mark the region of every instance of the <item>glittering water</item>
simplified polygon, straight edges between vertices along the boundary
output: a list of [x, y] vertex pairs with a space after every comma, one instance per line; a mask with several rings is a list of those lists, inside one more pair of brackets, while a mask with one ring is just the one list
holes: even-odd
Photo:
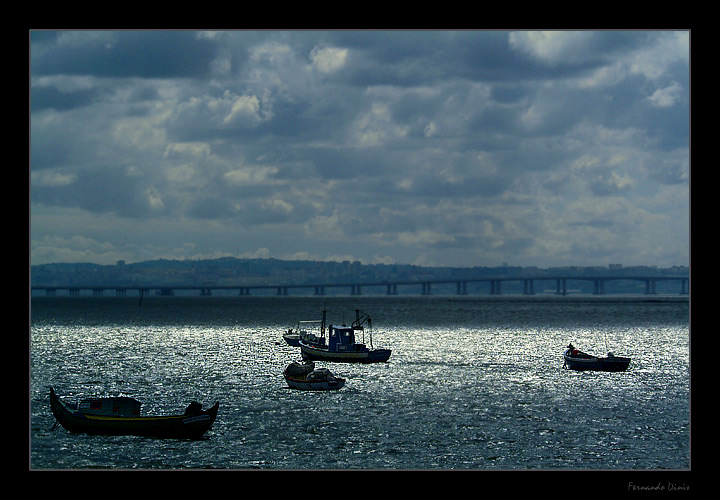
[[[146, 297], [139, 308], [138, 298], [64, 297], [32, 298], [31, 347], [31, 468], [131, 468], [442, 469], [689, 469], [689, 305], [686, 298], [561, 297], [383, 296], [341, 297], [214, 297]], [[208, 406], [220, 400], [220, 410], [214, 428], [200, 441], [75, 435], [54, 426], [47, 395], [51, 384], [61, 396], [71, 400], [90, 395], [132, 395], [143, 402], [143, 413], [177, 413], [194, 399]], [[287, 364], [300, 358], [298, 349], [284, 344], [281, 333], [299, 319], [318, 319], [324, 306], [332, 321], [353, 320], [356, 307], [373, 316], [373, 346], [393, 349], [389, 363], [367, 365], [325, 364], [348, 381], [342, 390], [318, 393], [288, 390], [281, 374]], [[608, 348], [634, 360], [625, 373], [574, 372], [562, 368], [562, 349], [569, 341], [586, 351], [604, 355]]]

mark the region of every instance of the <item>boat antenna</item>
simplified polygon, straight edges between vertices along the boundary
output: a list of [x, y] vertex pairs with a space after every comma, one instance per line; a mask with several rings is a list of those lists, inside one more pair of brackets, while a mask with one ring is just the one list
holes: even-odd
[[372, 321], [370, 317], [368, 316], [367, 320], [368, 322], [368, 327], [370, 343], [370, 348], [373, 349], [372, 338]]
[[608, 332], [604, 331], [604, 339], [605, 343], [606, 351], [609, 352], [609, 350], [607, 342], [607, 333]]

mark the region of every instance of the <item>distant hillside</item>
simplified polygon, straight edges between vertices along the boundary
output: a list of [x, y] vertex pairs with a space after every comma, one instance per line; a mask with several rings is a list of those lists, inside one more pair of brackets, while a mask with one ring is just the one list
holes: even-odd
[[624, 267], [620, 265], [585, 267], [559, 267], [544, 269], [533, 267], [506, 266], [490, 267], [427, 267], [405, 264], [377, 264], [365, 265], [358, 262], [291, 261], [271, 258], [265, 259], [240, 259], [231, 257], [209, 260], [171, 260], [163, 259], [127, 264], [121, 260], [114, 265], [101, 265], [90, 263], [62, 263], [31, 266], [31, 282], [32, 286], [115, 285], [135, 285], [149, 283], [156, 285], [190, 285], [210, 283], [224, 285], [306, 284], [310, 283], [375, 282], [399, 280], [464, 279], [496, 277], [538, 277], [559, 275], [584, 277], [599, 276], [638, 276], [642, 275], [665, 276], [689, 276], [689, 268], [681, 266], [665, 269], [649, 266]]

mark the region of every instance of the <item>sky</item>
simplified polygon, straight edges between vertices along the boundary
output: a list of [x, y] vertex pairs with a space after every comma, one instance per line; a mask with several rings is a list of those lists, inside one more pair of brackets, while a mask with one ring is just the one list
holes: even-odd
[[682, 31], [31, 31], [29, 36], [30, 190], [30, 264], [89, 262], [107, 264], [162, 259], [263, 258], [462, 267], [510, 265], [525, 266], [690, 265], [690, 32]]

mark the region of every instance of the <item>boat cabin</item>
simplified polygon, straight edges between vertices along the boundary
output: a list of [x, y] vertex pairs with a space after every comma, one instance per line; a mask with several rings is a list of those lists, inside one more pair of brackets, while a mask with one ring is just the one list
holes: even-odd
[[356, 343], [354, 332], [354, 328], [350, 327], [334, 327], [331, 325], [329, 329], [328, 348], [329, 351], [338, 352], [361, 352], [366, 350], [365, 345]]
[[141, 403], [133, 398], [129, 397], [105, 397], [101, 398], [89, 398], [81, 400], [77, 408], [80, 413], [106, 416], [127, 417], [138, 416], [140, 412]]

